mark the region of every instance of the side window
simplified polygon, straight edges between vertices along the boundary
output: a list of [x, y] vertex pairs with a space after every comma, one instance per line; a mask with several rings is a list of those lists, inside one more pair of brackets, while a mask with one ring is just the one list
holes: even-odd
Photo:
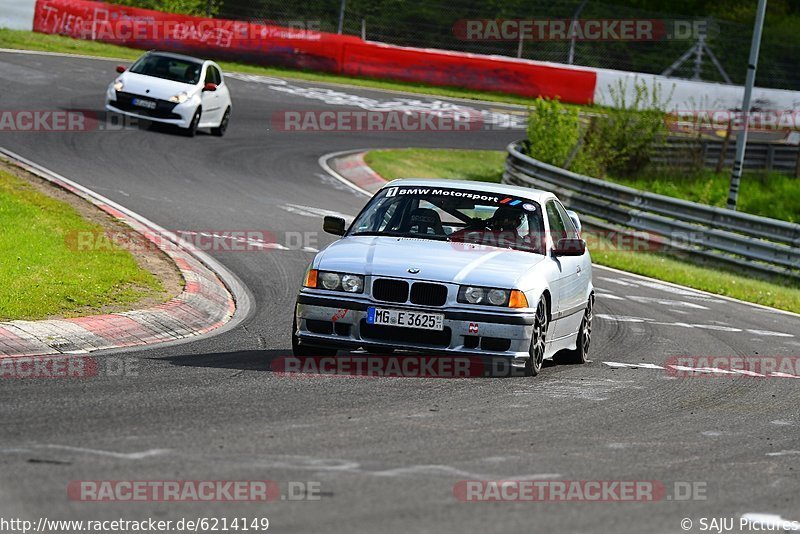
[[376, 214], [377, 220], [376, 231], [384, 231], [386, 230], [396, 211], [399, 203], [397, 202], [392, 202], [381, 214], [381, 210]]
[[546, 211], [551, 233], [552, 240], [554, 244], [567, 236], [567, 230], [554, 201], [552, 199], [546, 203]]
[[359, 232], [374, 231], [396, 231], [398, 226], [402, 209], [406, 203], [404, 199], [393, 199], [390, 201], [385, 201], [381, 203], [369, 217], [366, 217], [361, 220], [359, 226], [354, 230]]
[[211, 65], [208, 65], [205, 77], [204, 83], [213, 83], [216, 85], [221, 85], [221, 77], [219, 72], [217, 68]]
[[579, 236], [577, 231], [572, 220], [567, 213], [565, 209], [560, 202], [555, 201], [554, 204], [563, 222], [566, 232], [568, 238], [578, 238]]

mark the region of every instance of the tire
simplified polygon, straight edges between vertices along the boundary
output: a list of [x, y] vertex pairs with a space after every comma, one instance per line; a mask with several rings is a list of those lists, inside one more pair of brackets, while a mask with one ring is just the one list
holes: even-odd
[[295, 357], [331, 356], [335, 356], [337, 352], [337, 349], [327, 348], [321, 348], [309, 346], [302, 344], [297, 336], [297, 322], [296, 315], [293, 319], [292, 332], [292, 352]]
[[196, 135], [202, 112], [201, 108], [198, 108], [195, 113], [189, 126], [183, 130], [184, 135], [188, 137], [193, 137]]
[[544, 358], [547, 331], [549, 326], [549, 317], [545, 300], [542, 296], [537, 305], [530, 348], [529, 352], [530, 355], [525, 365], [525, 372], [526, 376], [537, 376], [541, 370]]
[[576, 349], [563, 351], [559, 354], [558, 363], [571, 364], [584, 364], [588, 362], [589, 349], [590, 347], [593, 316], [593, 312], [594, 296], [592, 295], [587, 303], [576, 341]]
[[228, 126], [230, 115], [231, 108], [229, 106], [225, 111], [218, 127], [211, 128], [211, 133], [215, 136], [220, 137], [224, 136]]

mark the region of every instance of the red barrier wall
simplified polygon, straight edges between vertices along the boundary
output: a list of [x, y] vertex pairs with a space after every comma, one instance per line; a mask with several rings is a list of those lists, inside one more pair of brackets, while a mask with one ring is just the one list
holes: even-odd
[[592, 103], [597, 76], [593, 70], [558, 66], [524, 60], [436, 50], [409, 48], [364, 41], [355, 37], [234, 21], [187, 16], [83, 0], [37, 0], [34, 21], [34, 31], [101, 41], [144, 49], [156, 48], [230, 60], [379, 78], [508, 93], [531, 97], [541, 96], [560, 99], [572, 103]]
[[456, 86], [479, 90], [500, 92], [532, 97], [558, 98], [565, 102], [585, 104], [593, 101], [596, 75], [592, 70], [563, 68], [549, 64], [491, 56], [444, 51], [440, 50], [407, 48], [377, 43], [362, 42], [344, 44], [343, 74], [365, 76], [431, 84]]
[[362, 41], [357, 38], [236, 21], [195, 17], [83, 0], [37, 0], [34, 18], [34, 31], [64, 35], [145, 49], [155, 48], [201, 55], [216, 58], [331, 72], [341, 72], [341, 59], [342, 43]]

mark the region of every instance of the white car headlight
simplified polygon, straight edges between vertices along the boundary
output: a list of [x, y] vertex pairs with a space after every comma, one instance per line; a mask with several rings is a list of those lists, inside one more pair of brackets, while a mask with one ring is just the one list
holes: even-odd
[[356, 275], [346, 274], [341, 277], [341, 281], [342, 289], [347, 292], [355, 293], [359, 293], [363, 292], [363, 288], [364, 284], [363, 277]]
[[124, 88], [124, 84], [122, 81], [118, 80], [113, 84], [114, 91], [122, 91]]
[[329, 290], [336, 290], [340, 288], [341, 278], [339, 274], [330, 272], [321, 272], [319, 278], [320, 282], [323, 288]]
[[184, 91], [180, 93], [169, 98], [169, 101], [174, 103], [181, 104], [187, 101], [190, 97], [189, 93], [188, 93]]
[[318, 271], [315, 276], [316, 280], [315, 284], [306, 285], [306, 287], [313, 287], [325, 289], [333, 291], [340, 291], [352, 293], [363, 293], [364, 289], [364, 278], [362, 275], [338, 273], [332, 272]]
[[487, 295], [487, 299], [489, 303], [496, 306], [500, 306], [505, 305], [508, 299], [508, 291], [499, 289], [491, 289]]
[[457, 301], [463, 303], [516, 308], [527, 307], [527, 301], [523, 293], [518, 290], [512, 290], [471, 286], [460, 286]]
[[[483, 288], [477, 287], [473, 287], [469, 286], [469, 287], [462, 288], [461, 295], [458, 296], [463, 298], [464, 302], [471, 304], [478, 304], [483, 302], [484, 296], [484, 292]], [[462, 301], [462, 298], [458, 299]]]

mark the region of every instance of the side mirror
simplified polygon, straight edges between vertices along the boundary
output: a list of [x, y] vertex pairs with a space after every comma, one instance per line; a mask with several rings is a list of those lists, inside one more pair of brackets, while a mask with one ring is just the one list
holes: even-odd
[[331, 216], [325, 216], [323, 222], [323, 230], [327, 233], [340, 236], [344, 235], [346, 222], [343, 218]]
[[563, 239], [560, 239], [556, 244], [553, 250], [553, 256], [582, 256], [585, 252], [586, 248], [586, 244], [584, 240], [579, 238], [567, 238]]
[[116, 72], [119, 73], [123, 73], [126, 71], [126, 67], [122, 65], [118, 65], [116, 68]]
[[582, 226], [578, 215], [575, 211], [569, 210], [567, 210], [567, 213], [570, 218], [575, 226], [576, 230], [580, 233], [582, 229]]
[[203, 91], [206, 91], [213, 92], [217, 90], [217, 85], [213, 83], [206, 83], [204, 86]]

